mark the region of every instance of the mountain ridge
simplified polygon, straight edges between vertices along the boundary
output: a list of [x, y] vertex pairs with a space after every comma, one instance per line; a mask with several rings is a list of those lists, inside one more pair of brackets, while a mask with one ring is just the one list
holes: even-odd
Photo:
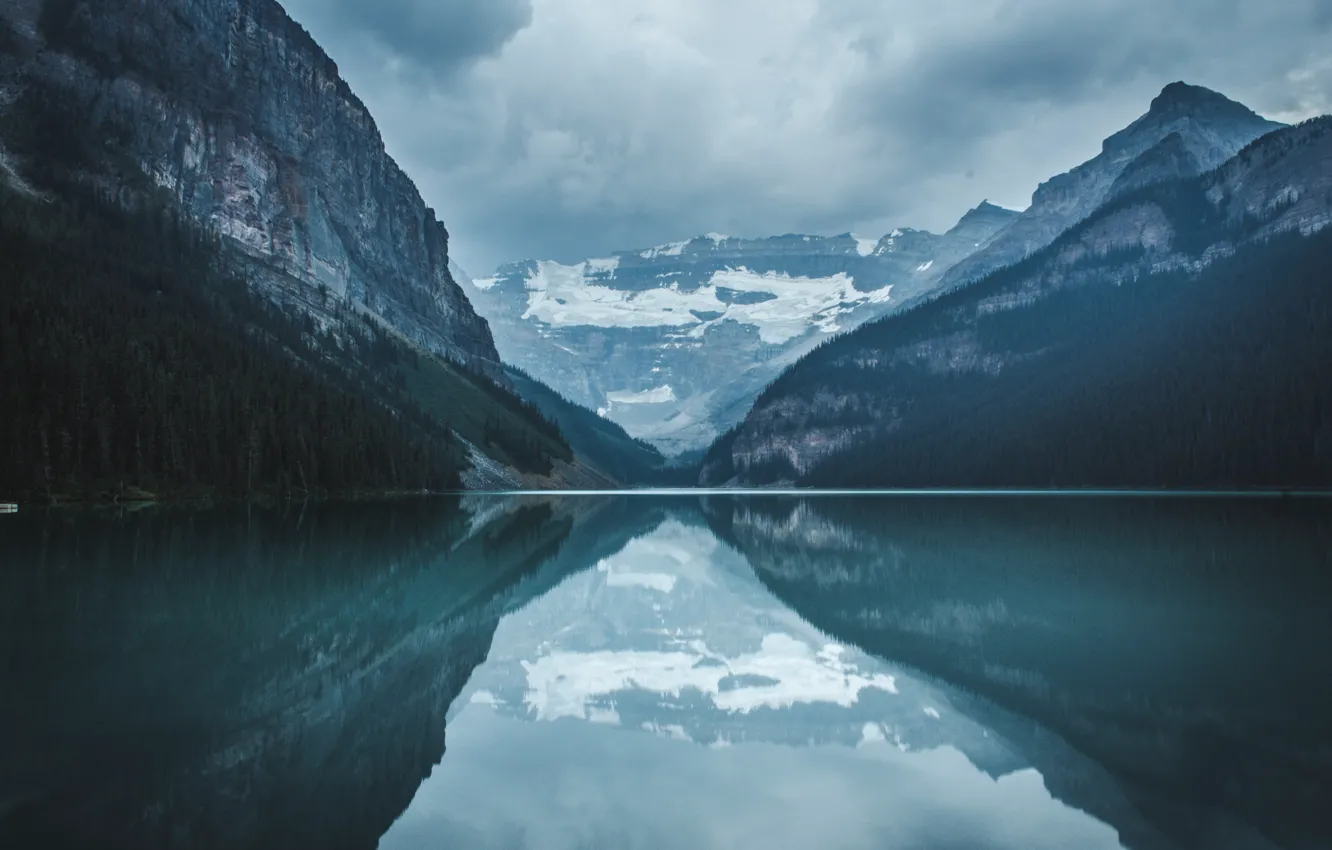
[[[803, 480], [859, 486], [1031, 486], [1051, 480], [1017, 480], [1021, 459], [1044, 471], [1059, 439], [998, 454], [983, 463], [972, 451], [985, 434], [1016, 440], [1059, 414], [1086, 428], [1092, 411], [1121, 430], [1101, 434], [1107, 458], [1137, 431], [1167, 425], [1157, 414], [1137, 410], [1138, 420], [1123, 419], [1144, 400], [1125, 396], [1116, 410], [1101, 410], [1096, 392], [1110, 393], [1132, 378], [1146, 393], [1153, 367], [1140, 359], [1149, 338], [1165, 358], [1154, 371], [1188, 367], [1207, 387], [1205, 420], [1213, 424], [1224, 407], [1227, 426], [1211, 425], [1191, 438], [1229, 447], [1229, 460], [1194, 447], [1179, 447], [1177, 458], [1197, 458], [1194, 472], [1160, 469], [1148, 480], [1124, 457], [1115, 472], [1066, 444], [1078, 431], [1069, 423], [1060, 449], [1070, 457], [1059, 484], [1147, 485], [1263, 484], [1282, 468], [1292, 484], [1318, 478], [1322, 454], [1309, 440], [1321, 396], [1308, 382], [1316, 379], [1320, 296], [1310, 276], [1326, 238], [1305, 243], [1332, 222], [1332, 117], [1324, 117], [1266, 135], [1208, 174], [1152, 185], [1113, 199], [1041, 251], [1014, 265], [830, 342], [765, 390], [743, 424], [713, 446], [701, 480], [706, 484]], [[1244, 408], [1245, 398], [1266, 399], [1277, 379], [1305, 383], [1289, 387], [1290, 415], [1280, 427], [1285, 454], [1258, 465], [1258, 442], [1246, 447], [1240, 437], [1249, 428], [1274, 429], [1266, 407]], [[1235, 345], [1253, 345], [1256, 357], [1301, 364], [1257, 383], [1252, 362], [1236, 362], [1217, 336], [1241, 303], [1258, 312], [1235, 332]], [[1204, 350], [1250, 384], [1228, 390], [1214, 383], [1223, 373], [1197, 362]], [[1177, 422], [1191, 422], [1190, 390], [1181, 386], [1169, 403], [1186, 405]], [[1259, 310], [1265, 292], [1244, 288], [1247, 275], [1271, 287], [1273, 301]], [[1289, 466], [1289, 453], [1303, 451], [1310, 464], [1304, 474]], [[1228, 303], [1200, 292], [1204, 278], [1233, 300]], [[1181, 352], [1174, 348], [1191, 333], [1203, 348]], [[948, 453], [928, 429], [960, 442]], [[1144, 329], [1139, 344], [1115, 323]], [[1097, 469], [1095, 481], [1075, 477], [1082, 467]], [[1019, 394], [1034, 410], [1029, 418], [1016, 406]], [[1268, 270], [1294, 263], [1274, 280]], [[909, 434], [916, 453], [909, 461], [905, 446]], [[877, 467], [900, 469], [900, 473], [870, 472]], [[929, 477], [928, 464], [948, 481]], [[1258, 337], [1269, 324], [1275, 338]], [[1311, 298], [1303, 309], [1290, 299]], [[1068, 393], [1087, 395], [1075, 405]]]
[[[1166, 85], [1150, 104], [1148, 111], [1124, 128], [1106, 137], [1096, 157], [1041, 183], [1033, 193], [1031, 205], [1007, 228], [993, 236], [979, 251], [950, 268], [940, 283], [945, 289], [979, 279], [1044, 247], [1111, 197], [1120, 176], [1141, 157], [1174, 133], [1180, 136], [1178, 144], [1192, 159], [1179, 163], [1198, 173], [1212, 169], [1239, 152], [1245, 145], [1285, 125], [1260, 117], [1247, 107], [1205, 87], [1176, 82]], [[1171, 169], [1168, 161], [1157, 163], [1153, 174], [1139, 174], [1139, 185], [1190, 175]]]

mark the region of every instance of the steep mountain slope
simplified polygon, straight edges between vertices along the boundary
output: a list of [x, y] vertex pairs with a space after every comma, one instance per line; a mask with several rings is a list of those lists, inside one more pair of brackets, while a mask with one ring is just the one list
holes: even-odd
[[34, 159], [76, 146], [106, 143], [116, 149], [116, 160], [99, 162], [87, 177], [113, 189], [155, 187], [166, 189], [193, 219], [223, 234], [225, 246], [263, 288], [276, 297], [320, 290], [380, 317], [390, 327], [423, 347], [500, 378], [498, 358], [487, 328], [448, 273], [448, 235], [406, 175], [387, 154], [372, 117], [339, 76], [335, 64], [274, 0], [52, 0], [7, 3], [0, 12], [9, 24], [0, 113], [6, 125], [26, 132], [26, 139], [6, 139], [19, 170], [42, 167]]
[[931, 289], [943, 271], [1017, 216], [985, 202], [945, 235], [898, 229], [876, 243], [847, 234], [831, 238], [791, 235], [761, 239], [738, 239], [715, 234], [567, 266], [543, 260], [511, 264], [468, 288], [480, 312], [490, 320], [503, 357], [573, 401], [597, 410], [632, 433], [671, 454], [702, 447], [741, 416], [758, 391], [786, 365], [832, 333], [851, 328]]
[[319, 322], [293, 304], [274, 304], [230, 271], [216, 240], [174, 214], [170, 199], [148, 196], [129, 209], [76, 182], [38, 182], [47, 197], [36, 199], [0, 185], [0, 270], [5, 285], [0, 303], [0, 410], [0, 498], [27, 499], [298, 495], [456, 488], [470, 474], [466, 441], [484, 448], [486, 456], [545, 483], [575, 458], [557, 428], [530, 405], [484, 376], [413, 346], [361, 313], [334, 304]]
[[[6, 386], [11, 404], [32, 415], [10, 418], [1, 487], [15, 496], [94, 495], [113, 492], [252, 495], [258, 491], [430, 488], [464, 486], [613, 486], [614, 480], [581, 465], [553, 423], [512, 392], [487, 327], [450, 275], [446, 232], [384, 149], [373, 121], [317, 45], [270, 0], [170, 0], [164, 3], [11, 2], [0, 8], [0, 191], [5, 195], [9, 272], [42, 297], [3, 317], [45, 329], [4, 350], [6, 362], [40, 362], [25, 381]], [[109, 350], [132, 349], [165, 327], [180, 332], [181, 348], [101, 363], [84, 348], [90, 338]], [[331, 381], [357, 437], [323, 423], [329, 409], [312, 401], [325, 389], [289, 390]], [[93, 422], [77, 389], [92, 380], [107, 408]], [[261, 393], [240, 352], [266, 359]], [[94, 380], [95, 371], [115, 364], [117, 381]], [[62, 345], [74, 345], [68, 357], [35, 356]], [[258, 400], [287, 385], [282, 404]], [[178, 388], [155, 373], [166, 365]], [[189, 351], [188, 363], [160, 363]], [[408, 436], [405, 420], [425, 430]], [[98, 311], [105, 298], [120, 309]], [[256, 422], [256, 403], [270, 421]], [[173, 297], [154, 300], [154, 288]]]
[[631, 437], [618, 424], [566, 399], [554, 390], [518, 369], [507, 366], [506, 372], [516, 391], [556, 424], [572, 448], [587, 465], [600, 471], [613, 481], [626, 485], [664, 484], [667, 475], [666, 460], [655, 447]]
[[978, 251], [949, 269], [941, 282], [945, 289], [979, 278], [1048, 245], [1067, 228], [1084, 218], [1116, 194], [1162, 180], [1193, 176], [1221, 164], [1253, 140], [1284, 125], [1260, 117], [1246, 107], [1208, 89], [1179, 82], [1167, 85], [1151, 104], [1148, 112], [1123, 130], [1105, 140], [1101, 153], [1091, 160], [1038, 186], [1030, 207], [1007, 228], [997, 233]]
[[1327, 287], [1326, 268], [1332, 251], [1332, 122], [1329, 116], [1265, 136], [1207, 175], [1149, 187], [1118, 197], [1030, 259], [831, 342], [802, 361], [764, 392], [745, 421], [712, 448], [702, 474], [704, 483], [789, 481], [864, 486], [1325, 485], [1332, 481], [1332, 375], [1332, 291]]

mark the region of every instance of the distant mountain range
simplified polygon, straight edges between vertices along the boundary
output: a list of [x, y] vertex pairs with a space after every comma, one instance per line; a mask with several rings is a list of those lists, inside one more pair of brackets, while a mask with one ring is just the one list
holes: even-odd
[[490, 321], [501, 356], [585, 406], [593, 408], [669, 454], [698, 449], [738, 422], [770, 381], [825, 340], [982, 277], [1037, 251], [1108, 201], [1152, 184], [1198, 175], [1223, 163], [1253, 140], [1281, 126], [1210, 90], [1175, 82], [1164, 89], [1141, 118], [1108, 139], [1097, 157], [1039, 186], [1027, 211], [1017, 213], [983, 202], [943, 236], [903, 227], [874, 242], [849, 234], [833, 237], [790, 235], [761, 239], [737, 239], [715, 234], [567, 266], [547, 261], [513, 262], [468, 289], [480, 313]]
[[479, 312], [489, 320], [502, 358], [670, 454], [702, 449], [742, 416], [760, 390], [782, 370], [829, 336], [854, 328], [932, 290], [943, 272], [1009, 225], [1018, 214], [984, 202], [943, 235], [901, 228], [876, 241], [847, 234], [831, 237], [790, 234], [762, 239], [742, 239], [715, 234], [567, 265], [549, 261], [526, 261], [502, 266], [493, 277], [464, 284]]

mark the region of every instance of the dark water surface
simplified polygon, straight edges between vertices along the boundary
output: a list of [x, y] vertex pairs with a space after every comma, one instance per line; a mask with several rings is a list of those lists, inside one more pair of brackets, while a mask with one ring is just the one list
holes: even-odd
[[629, 849], [642, 848], [1332, 848], [1332, 502], [1315, 499], [682, 496], [503, 496], [264, 509], [25, 512], [0, 521], [0, 847]]

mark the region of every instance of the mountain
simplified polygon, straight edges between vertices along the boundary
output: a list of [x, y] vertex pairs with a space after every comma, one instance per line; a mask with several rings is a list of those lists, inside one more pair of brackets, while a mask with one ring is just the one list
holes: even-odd
[[1332, 409], [1332, 292], [1325, 283], [1332, 247], [1332, 116], [1266, 135], [1208, 174], [1149, 186], [1111, 200], [1037, 254], [971, 285], [952, 290], [824, 345], [766, 389], [742, 424], [716, 443], [703, 466], [704, 484], [791, 482], [838, 486], [1325, 486], [1332, 481], [1332, 454], [1327, 411]]
[[739, 419], [760, 389], [796, 358], [833, 333], [849, 329], [933, 288], [942, 272], [1011, 221], [1017, 214], [984, 202], [944, 235], [900, 228], [876, 242], [846, 234], [834, 237], [791, 235], [745, 240], [714, 234], [569, 265], [548, 261], [528, 261], [502, 266], [493, 277], [473, 282], [468, 289], [478, 309], [491, 323], [502, 358], [554, 388], [568, 399], [597, 411], [670, 455], [704, 447], [719, 433]]
[[314, 41], [271, 0], [15, 1], [0, 7], [0, 179], [10, 288], [3, 320], [25, 344], [0, 351], [7, 367], [26, 370], [0, 390], [7, 410], [0, 490], [12, 497], [222, 495], [471, 486], [609, 486], [615, 482], [580, 465], [554, 424], [512, 391], [487, 326], [449, 273], [448, 234], [386, 151], [373, 120]]
[[[5, 104], [7, 122], [23, 121], [51, 147], [41, 151], [46, 158], [109, 140], [118, 150], [116, 160], [85, 164], [90, 178], [104, 184], [165, 190], [191, 218], [220, 233], [229, 252], [266, 291], [311, 302], [308, 292], [322, 290], [376, 316], [414, 343], [499, 377], [498, 357], [487, 329], [448, 272], [448, 235], [409, 178], [387, 154], [373, 118], [339, 75], [336, 65], [274, 0], [104, 0], [7, 3], [3, 13], [11, 30]], [[20, 163], [30, 151], [14, 151]]]
[[1100, 155], [1038, 186], [1029, 208], [1006, 228], [996, 233], [975, 253], [950, 268], [942, 278], [942, 287], [949, 288], [981, 277], [1046, 246], [1069, 227], [1084, 218], [1116, 194], [1163, 180], [1194, 176], [1218, 166], [1255, 139], [1284, 125], [1260, 117], [1248, 108], [1206, 88], [1179, 82], [1168, 84], [1152, 102], [1147, 113], [1104, 141]]

